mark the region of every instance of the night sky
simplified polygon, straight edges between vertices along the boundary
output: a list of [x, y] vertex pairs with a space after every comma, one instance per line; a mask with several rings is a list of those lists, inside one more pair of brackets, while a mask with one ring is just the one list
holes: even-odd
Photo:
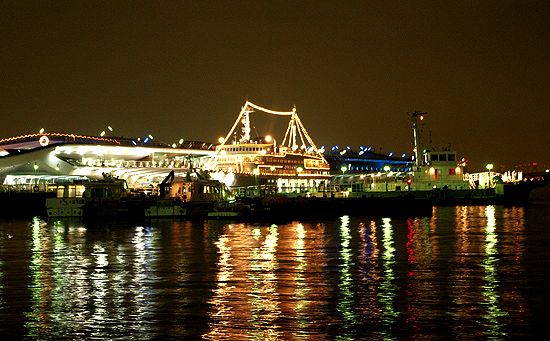
[[1, 0], [0, 5], [0, 116], [0, 138], [35, 132], [43, 127], [50, 132], [67, 132], [97, 135], [110, 124], [117, 135], [134, 137], [152, 134], [156, 139], [171, 143], [180, 139], [214, 141], [228, 132], [245, 100], [276, 110], [288, 110], [295, 104], [304, 124], [318, 145], [373, 145], [377, 151], [411, 154], [412, 134], [407, 114], [415, 110], [429, 112], [427, 122], [434, 147], [451, 147], [478, 167], [487, 162], [508, 166], [528, 162], [550, 165], [550, 1], [367, 1], [43, 1]]

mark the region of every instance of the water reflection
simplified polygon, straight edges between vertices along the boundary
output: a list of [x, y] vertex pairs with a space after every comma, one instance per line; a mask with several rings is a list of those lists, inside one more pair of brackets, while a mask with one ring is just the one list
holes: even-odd
[[[529, 219], [525, 208], [496, 206], [482, 207], [439, 207], [431, 218], [385, 219], [347, 217], [319, 222], [295, 222], [284, 225], [173, 221], [154, 221], [147, 225], [126, 225], [86, 226], [82, 222], [66, 221], [45, 222], [38, 219], [15, 226], [0, 225], [0, 316], [5, 323], [2, 328], [21, 338], [41, 339], [71, 337], [79, 339], [130, 339], [279, 339], [426, 339], [513, 338], [529, 335], [529, 316], [533, 316], [533, 297], [524, 289], [533, 284], [525, 258], [531, 244], [526, 243]], [[18, 233], [13, 239], [5, 238], [14, 231]]]
[[[382, 323], [386, 326], [386, 330], [391, 330], [392, 325], [394, 324], [399, 313], [394, 310], [394, 302], [396, 297], [395, 274], [394, 269], [395, 261], [394, 254], [396, 250], [394, 246], [393, 229], [390, 218], [383, 218], [382, 223], [382, 245], [384, 250], [382, 254], [382, 258], [383, 278], [380, 285], [378, 297], [382, 308]], [[391, 334], [386, 331], [381, 334], [386, 339], [393, 338]]]
[[276, 271], [278, 267], [277, 253], [277, 245], [279, 233], [277, 225], [272, 225], [267, 229], [267, 234], [262, 242], [261, 237], [257, 232], [255, 240], [260, 242], [256, 247], [252, 249], [251, 256], [250, 269], [248, 276], [252, 290], [249, 294], [251, 306], [251, 315], [249, 322], [252, 328], [249, 337], [256, 339], [271, 339], [280, 337], [279, 326], [274, 322], [280, 315], [280, 311], [277, 286], [277, 278]]
[[492, 339], [499, 339], [506, 335], [502, 329], [499, 319], [507, 314], [499, 307], [499, 279], [497, 271], [498, 264], [497, 253], [497, 248], [498, 236], [496, 232], [495, 206], [487, 206], [485, 210], [487, 221], [485, 243], [485, 257], [481, 264], [485, 271], [483, 278], [485, 282], [483, 286], [483, 295], [486, 308], [486, 311], [483, 317], [486, 321], [485, 325], [487, 328], [487, 336]]
[[351, 237], [349, 222], [349, 216], [341, 216], [340, 235], [340, 243], [341, 247], [340, 252], [340, 257], [341, 261], [340, 268], [340, 280], [338, 285], [339, 289], [339, 299], [337, 307], [338, 311], [342, 314], [343, 318], [342, 327], [343, 331], [339, 337], [346, 339], [350, 339], [352, 336], [352, 328], [357, 322], [357, 317], [353, 310], [354, 308], [354, 300], [353, 275], [351, 269], [354, 263], [352, 258]]

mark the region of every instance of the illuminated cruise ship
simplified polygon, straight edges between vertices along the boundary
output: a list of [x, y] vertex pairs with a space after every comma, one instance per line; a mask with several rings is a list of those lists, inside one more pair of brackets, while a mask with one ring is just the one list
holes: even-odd
[[[330, 168], [328, 163], [309, 135], [295, 109], [287, 112], [276, 111], [264, 108], [247, 101], [241, 110], [233, 126], [225, 138], [221, 137], [210, 160], [205, 166], [210, 171], [213, 178], [224, 182], [228, 187], [251, 186], [270, 186], [278, 192], [298, 192], [318, 190], [325, 187], [330, 177]], [[255, 112], [262, 112], [270, 115], [290, 117], [287, 129], [281, 144], [277, 146], [276, 139], [272, 136], [267, 134], [256, 138], [251, 138], [251, 130], [250, 115]], [[237, 140], [237, 129], [240, 125], [240, 136]]]

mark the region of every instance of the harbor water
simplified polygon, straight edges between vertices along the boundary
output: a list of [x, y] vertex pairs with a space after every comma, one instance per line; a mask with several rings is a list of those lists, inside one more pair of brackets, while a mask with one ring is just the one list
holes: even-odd
[[388, 217], [343, 217], [319, 221], [296, 221], [282, 225], [213, 221], [155, 220], [142, 224], [115, 222], [87, 224], [77, 220], [0, 220], [0, 339], [268, 339], [272, 340], [315, 339], [507, 339], [545, 335], [550, 318], [550, 201], [542, 200], [523, 207], [487, 206], [435, 207], [431, 217], [392, 218]]

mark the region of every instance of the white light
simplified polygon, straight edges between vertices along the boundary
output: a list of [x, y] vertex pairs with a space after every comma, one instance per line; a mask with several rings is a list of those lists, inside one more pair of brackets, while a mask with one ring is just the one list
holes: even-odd
[[222, 144], [223, 144], [225, 140], [224, 137], [219, 137], [218, 140], [219, 143]]
[[147, 136], [152, 140], [153, 140], [153, 136], [150, 134]]
[[173, 148], [176, 148], [177, 145], [174, 143], [172, 145]]
[[41, 134], [45, 133], [44, 132], [44, 128], [41, 128], [39, 132]]
[[184, 139], [182, 138], [179, 140], [179, 144], [182, 144], [184, 141]]
[[266, 135], [268, 136], [265, 136], [265, 140], [268, 144], [269, 143], [272, 141], [272, 137], [270, 135]]
[[102, 131], [100, 134], [101, 138], [102, 137], [107, 133], [104, 131]]
[[106, 127], [108, 128], [108, 130], [112, 132], [113, 130], [114, 129], [110, 126]]
[[44, 147], [48, 145], [49, 143], [50, 142], [48, 137], [44, 135], [40, 137], [39, 141], [40, 145]]

